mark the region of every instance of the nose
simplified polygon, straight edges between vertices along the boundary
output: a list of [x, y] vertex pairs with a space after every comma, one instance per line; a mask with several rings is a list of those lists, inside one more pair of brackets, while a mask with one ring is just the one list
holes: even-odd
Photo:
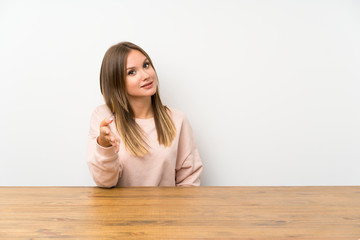
[[142, 80], [147, 80], [148, 79], [150, 75], [149, 74], [146, 70], [147, 69], [142, 69], [141, 74]]

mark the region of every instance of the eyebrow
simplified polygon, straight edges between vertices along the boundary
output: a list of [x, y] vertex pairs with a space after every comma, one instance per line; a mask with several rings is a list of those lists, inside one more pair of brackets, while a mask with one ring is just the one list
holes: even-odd
[[[147, 60], [149, 62], [148, 58], [145, 58], [143, 62], [143, 65]], [[136, 67], [129, 67], [127, 68], [125, 69], [127, 70], [132, 69]]]

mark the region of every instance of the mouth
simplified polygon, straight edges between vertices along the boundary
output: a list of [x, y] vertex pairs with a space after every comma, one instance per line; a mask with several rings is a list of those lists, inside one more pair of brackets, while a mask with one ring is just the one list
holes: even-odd
[[151, 88], [153, 86], [153, 82], [149, 82], [149, 83], [142, 85], [141, 88]]

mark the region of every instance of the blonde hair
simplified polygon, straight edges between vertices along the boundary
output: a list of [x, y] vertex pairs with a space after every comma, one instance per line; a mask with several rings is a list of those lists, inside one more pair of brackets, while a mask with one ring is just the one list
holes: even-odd
[[[105, 54], [102, 62], [100, 74], [100, 84], [101, 92], [107, 105], [114, 115], [115, 119], [114, 119], [117, 130], [126, 147], [127, 151], [136, 156], [140, 157], [146, 155], [149, 151], [149, 146], [146, 142], [144, 134], [142, 130], [135, 120], [134, 114], [127, 97], [127, 93], [125, 87], [127, 56], [131, 50], [136, 50], [140, 52], [146, 57], [156, 73], [155, 69], [149, 56], [141, 47], [129, 42], [121, 42], [109, 48]], [[159, 144], [166, 146], [170, 146], [175, 137], [176, 131], [175, 126], [169, 114], [170, 111], [168, 107], [164, 106], [161, 101], [158, 86], [156, 92], [151, 98], [152, 106]]]

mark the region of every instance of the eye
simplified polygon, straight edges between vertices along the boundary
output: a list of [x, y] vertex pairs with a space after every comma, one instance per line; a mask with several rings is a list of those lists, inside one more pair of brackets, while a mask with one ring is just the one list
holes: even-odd
[[143, 66], [143, 68], [147, 69], [148, 68], [150, 67], [150, 63], [149, 62], [145, 62]]
[[129, 72], [128, 70], [128, 75], [134, 75], [135, 74], [135, 70], [130, 70]]

